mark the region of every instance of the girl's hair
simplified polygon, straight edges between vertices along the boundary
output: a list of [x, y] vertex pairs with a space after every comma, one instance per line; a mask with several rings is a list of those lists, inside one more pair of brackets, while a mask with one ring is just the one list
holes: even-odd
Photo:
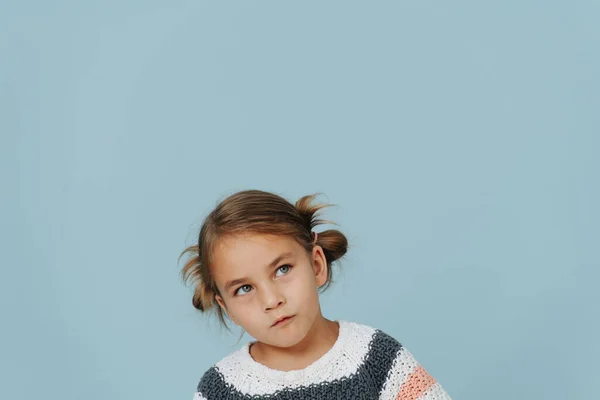
[[[214, 298], [219, 293], [211, 274], [211, 261], [216, 242], [226, 235], [231, 235], [252, 233], [261, 234], [284, 235], [292, 237], [309, 253], [313, 247], [313, 228], [320, 224], [333, 222], [320, 219], [319, 210], [331, 205], [322, 203], [313, 204], [316, 194], [301, 197], [294, 205], [279, 195], [258, 190], [244, 190], [231, 195], [220, 202], [217, 206], [205, 219], [200, 230], [197, 244], [191, 246], [184, 250], [179, 258], [188, 252], [190, 256], [181, 271], [184, 282], [194, 284], [193, 306], [202, 312], [215, 311], [221, 323], [226, 326], [223, 311]], [[316, 244], [322, 247], [328, 267], [326, 283], [319, 288], [320, 292], [326, 290], [332, 281], [331, 264], [342, 257], [347, 252], [348, 244], [346, 237], [339, 230], [326, 230], [318, 233]]]

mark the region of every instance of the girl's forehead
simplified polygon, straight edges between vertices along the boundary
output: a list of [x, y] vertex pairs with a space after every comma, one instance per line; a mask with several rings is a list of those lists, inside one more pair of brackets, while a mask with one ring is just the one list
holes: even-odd
[[213, 265], [217, 265], [221, 266], [228, 265], [233, 266], [241, 264], [260, 264], [271, 261], [272, 258], [278, 256], [282, 253], [288, 252], [297, 253], [301, 247], [292, 237], [280, 235], [254, 234], [240, 234], [236, 235], [229, 235], [219, 239], [215, 245], [213, 253]]

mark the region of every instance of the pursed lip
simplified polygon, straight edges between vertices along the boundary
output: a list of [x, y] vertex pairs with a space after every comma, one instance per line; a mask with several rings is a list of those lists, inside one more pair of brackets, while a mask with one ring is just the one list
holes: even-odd
[[283, 316], [277, 319], [272, 325], [272, 327], [276, 325], [280, 322], [284, 320], [284, 319], [291, 318], [294, 316], [292, 315], [288, 316]]

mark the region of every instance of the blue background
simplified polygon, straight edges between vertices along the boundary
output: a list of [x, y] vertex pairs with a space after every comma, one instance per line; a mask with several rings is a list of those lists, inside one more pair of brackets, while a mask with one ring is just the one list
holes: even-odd
[[204, 318], [191, 307], [191, 291], [179, 278], [178, 256], [195, 238], [203, 218], [222, 197], [240, 189], [257, 188], [276, 192], [292, 200], [311, 192], [324, 192], [323, 200], [338, 204], [327, 213], [349, 237], [352, 246], [334, 284], [322, 297], [323, 312], [330, 318], [351, 320], [381, 328], [401, 341], [456, 399], [586, 399], [598, 396], [600, 344], [599, 243], [600, 21], [599, 1], [476, 1], [286, 2], [148, 1], [17, 1], [0, 3], [1, 292], [2, 315], [0, 371], [3, 399], [190, 399], [203, 370], [236, 348], [237, 335], [221, 332], [215, 319]]

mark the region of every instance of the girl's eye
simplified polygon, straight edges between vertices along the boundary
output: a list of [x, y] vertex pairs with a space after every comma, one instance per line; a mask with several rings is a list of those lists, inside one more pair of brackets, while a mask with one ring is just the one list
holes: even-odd
[[[248, 294], [252, 289], [251, 285], [244, 285], [240, 287], [234, 292], [234, 296], [242, 296]], [[283, 265], [277, 269], [277, 272], [281, 272], [282, 273], [277, 276], [286, 275], [292, 267], [290, 266], [292, 265], [285, 264], [287, 265]]]
[[[235, 296], [242, 294], [240, 295], [244, 295], [246, 294], [251, 290], [251, 286], [249, 285], [244, 285], [239, 288], [238, 288], [234, 294]], [[243, 290], [246, 289], [248, 290]]]
[[279, 267], [277, 271], [281, 271], [283, 275], [287, 274], [291, 268], [291, 266], [286, 264], [280, 267]]

